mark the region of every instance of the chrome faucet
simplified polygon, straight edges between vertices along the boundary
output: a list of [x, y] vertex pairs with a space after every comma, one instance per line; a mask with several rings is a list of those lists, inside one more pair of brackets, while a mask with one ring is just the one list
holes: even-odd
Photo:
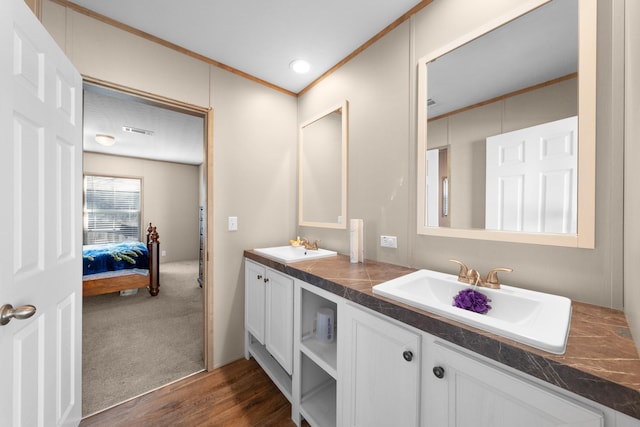
[[311, 244], [307, 238], [302, 238], [300, 241], [304, 248], [308, 250], [318, 250], [318, 242], [321, 240], [316, 240], [312, 243]]
[[453, 259], [448, 260], [459, 265], [460, 269], [458, 275], [458, 281], [469, 284], [494, 289], [500, 289], [500, 284], [498, 276], [498, 272], [512, 272], [512, 268], [502, 268], [502, 267], [491, 269], [484, 280], [476, 269], [469, 269], [463, 262]]

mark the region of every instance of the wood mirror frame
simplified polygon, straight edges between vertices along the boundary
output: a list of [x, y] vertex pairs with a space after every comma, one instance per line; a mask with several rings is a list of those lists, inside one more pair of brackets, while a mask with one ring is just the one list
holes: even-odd
[[559, 234], [501, 231], [426, 226], [426, 171], [427, 129], [427, 64], [447, 53], [509, 22], [546, 3], [551, 0], [537, 0], [528, 2], [523, 6], [438, 49], [418, 60], [417, 151], [417, 234], [422, 235], [464, 238], [509, 242], [585, 248], [594, 248], [595, 232], [595, 181], [596, 91], [597, 0], [579, 0], [578, 47], [578, 186], [577, 234]]

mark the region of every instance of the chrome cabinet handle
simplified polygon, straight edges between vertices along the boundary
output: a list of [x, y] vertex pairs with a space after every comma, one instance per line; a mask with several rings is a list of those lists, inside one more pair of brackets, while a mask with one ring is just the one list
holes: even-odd
[[0, 309], [0, 325], [5, 325], [10, 322], [11, 318], [22, 319], [26, 319], [34, 315], [36, 311], [36, 307], [32, 305], [26, 305], [15, 308], [10, 304], [4, 304]]

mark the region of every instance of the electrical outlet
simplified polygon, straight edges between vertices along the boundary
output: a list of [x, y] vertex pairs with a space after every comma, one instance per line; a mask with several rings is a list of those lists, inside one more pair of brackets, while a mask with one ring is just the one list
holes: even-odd
[[393, 248], [397, 248], [397, 236], [389, 236], [381, 235], [380, 238], [380, 246], [382, 247]]

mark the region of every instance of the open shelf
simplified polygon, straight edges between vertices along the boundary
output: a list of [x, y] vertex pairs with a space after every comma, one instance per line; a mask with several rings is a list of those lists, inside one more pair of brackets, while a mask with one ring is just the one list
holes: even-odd
[[336, 426], [336, 382], [332, 380], [322, 384], [301, 398], [301, 412], [303, 416], [311, 426], [316, 426], [320, 427], [327, 426]]
[[301, 356], [301, 379], [300, 414], [308, 421], [311, 426], [316, 427], [335, 426], [337, 422], [336, 414], [337, 396], [337, 381], [325, 370], [303, 353]]
[[263, 345], [256, 341], [254, 341], [252, 336], [252, 341], [249, 346], [249, 352], [289, 401], [292, 402], [292, 379], [276, 360], [272, 357]]
[[328, 343], [320, 341], [313, 334], [303, 338], [301, 345], [301, 351], [311, 359], [336, 380], [337, 377], [337, 346], [335, 341]]
[[335, 301], [326, 298], [303, 286], [301, 290], [300, 348], [302, 352], [335, 379], [337, 378], [337, 349], [336, 340], [329, 342], [325, 342], [316, 338], [315, 328], [316, 326], [316, 315], [319, 310], [328, 308], [332, 310], [334, 314], [334, 327], [333, 336], [335, 337], [337, 332], [338, 318], [337, 305]]

